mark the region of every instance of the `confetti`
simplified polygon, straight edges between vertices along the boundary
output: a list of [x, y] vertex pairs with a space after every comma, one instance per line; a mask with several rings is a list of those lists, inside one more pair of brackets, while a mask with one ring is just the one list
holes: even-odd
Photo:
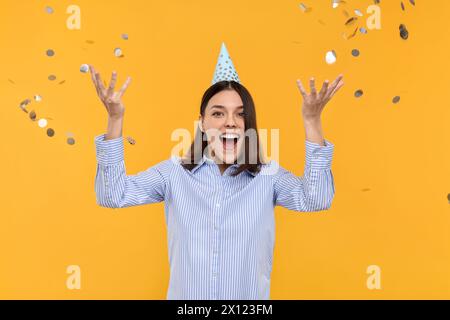
[[407, 40], [408, 39], [409, 33], [404, 24], [400, 24], [399, 28], [400, 32], [400, 36], [403, 40]]
[[52, 7], [48, 6], [47, 5], [45, 9], [48, 14], [52, 14], [54, 11]]
[[337, 59], [336, 52], [333, 50], [326, 52], [326, 54], [325, 59], [327, 64], [333, 64], [335, 63]]
[[355, 91], [354, 96], [358, 98], [362, 96], [363, 95], [363, 91], [359, 89], [360, 90]]
[[410, 3], [414, 6], [415, 6], [415, 0], [409, 0]]
[[54, 56], [55, 52], [53, 51], [55, 50], [49, 49], [46, 51], [46, 55], [50, 57]]
[[447, 196], [448, 201], [450, 204], [450, 192]]
[[404, 12], [405, 11], [405, 7], [403, 1], [401, 1], [400, 5], [401, 3], [401, 8]]
[[55, 132], [52, 128], [48, 128], [47, 131], [47, 135], [50, 137], [54, 136]]
[[339, 5], [340, 0], [333, 0], [332, 5], [333, 9], [337, 8]]
[[59, 82], [60, 85], [65, 83], [66, 80], [63, 80]]
[[306, 13], [311, 11], [311, 8], [306, 6], [304, 3], [300, 3], [299, 6], [302, 11]]
[[80, 72], [84, 73], [88, 73], [89, 71], [89, 66], [86, 64], [82, 64], [80, 68]]
[[358, 28], [355, 28], [355, 29], [352, 34], [348, 36], [344, 33], [343, 32], [343, 37], [347, 40], [353, 38], [356, 34], [358, 30]]
[[29, 114], [30, 119], [33, 121], [37, 120], [36, 119], [36, 114], [34, 110], [32, 110]]
[[352, 50], [352, 54], [354, 57], [358, 57], [360, 55], [360, 51], [358, 49], [354, 49]]
[[19, 106], [24, 112], [28, 113], [28, 110], [26, 110], [26, 106], [30, 103], [31, 103], [31, 100], [29, 99], [25, 99], [24, 101], [20, 102]]
[[75, 143], [75, 142], [74, 138], [70, 137], [67, 139], [67, 143], [70, 145], [74, 145]]
[[42, 98], [40, 95], [36, 95], [35, 94], [34, 99], [36, 102], [39, 102], [43, 99]]
[[400, 96], [395, 96], [392, 100], [393, 103], [395, 104], [399, 102], [400, 100]]
[[361, 11], [357, 9], [354, 10], [354, 11], [356, 15], [362, 17], [363, 15]]
[[116, 57], [120, 57], [123, 56], [121, 48], [115, 48], [114, 50], [114, 54]]
[[355, 23], [358, 19], [357, 17], [352, 17], [346, 21], [345, 24], [347, 26], [349, 26]]
[[73, 137], [73, 133], [70, 132], [66, 132], [66, 136], [69, 137]]
[[362, 27], [358, 30], [363, 34], [367, 34], [367, 29], [366, 29], [363, 27]]
[[8, 80], [9, 82], [13, 84], [15, 84], [15, 82], [13, 80], [9, 79]]
[[90, 44], [94, 44], [95, 42], [92, 40], [86, 40], [86, 43]]
[[48, 78], [51, 82], [52, 81], [56, 80], [56, 76], [54, 75], [49, 75]]
[[43, 128], [47, 126], [48, 122], [45, 118], [41, 118], [43, 119], [39, 119], [38, 124], [39, 127]]
[[121, 35], [122, 39], [127, 40], [128, 40], [128, 34], [123, 34]]
[[128, 135], [127, 140], [131, 145], [135, 145], [136, 141], [131, 137], [129, 136]]

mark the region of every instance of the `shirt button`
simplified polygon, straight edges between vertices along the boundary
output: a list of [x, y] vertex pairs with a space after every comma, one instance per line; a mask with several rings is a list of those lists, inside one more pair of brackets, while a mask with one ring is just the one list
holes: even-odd
[[216, 207], [220, 207], [220, 203], [216, 203]]

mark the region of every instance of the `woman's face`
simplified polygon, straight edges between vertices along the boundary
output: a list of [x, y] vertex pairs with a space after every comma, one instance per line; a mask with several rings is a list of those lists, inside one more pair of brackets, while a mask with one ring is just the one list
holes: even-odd
[[223, 90], [212, 97], [209, 101], [205, 109], [204, 117], [200, 117], [202, 131], [206, 133], [211, 151], [210, 157], [214, 159], [216, 163], [225, 164], [231, 164], [236, 160], [240, 153], [243, 145], [245, 131], [244, 112], [243, 103], [238, 93], [234, 90]]

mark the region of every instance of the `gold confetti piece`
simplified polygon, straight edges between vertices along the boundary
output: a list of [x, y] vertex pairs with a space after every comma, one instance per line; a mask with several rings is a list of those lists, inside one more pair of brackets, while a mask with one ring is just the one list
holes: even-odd
[[450, 204], [450, 192], [447, 196], [448, 201]]
[[414, 6], [415, 6], [415, 0], [409, 0], [410, 3]]
[[346, 21], [345, 24], [347, 26], [349, 26], [353, 24], [357, 21], [358, 18], [356, 17], [352, 17]]
[[13, 84], [15, 84], [15, 82], [13, 80], [9, 79], [8, 80], [9, 82]]
[[399, 28], [400, 32], [400, 35], [403, 40], [407, 40], [409, 36], [409, 33], [404, 24], [400, 24]]
[[36, 102], [39, 102], [43, 99], [42, 98], [40, 95], [36, 95], [35, 94], [34, 99]]
[[93, 44], [96, 43], [92, 40], [86, 40], [85, 42], [89, 44]]
[[398, 103], [400, 100], [400, 96], [395, 96], [392, 101], [394, 104]]
[[118, 57], [122, 56], [122, 52], [121, 48], [115, 48], [114, 50], [114, 54], [117, 58]]
[[56, 76], [54, 75], [49, 75], [48, 78], [51, 82], [52, 81], [56, 80]]
[[325, 26], [326, 25], [324, 21], [323, 23], [323, 21], [319, 19], [318, 21], [320, 24]]
[[127, 140], [131, 145], [135, 145], [136, 141], [131, 137], [129, 136], [128, 135]]
[[313, 8], [307, 7], [304, 3], [300, 3], [299, 6], [301, 10], [305, 13], [310, 12], [312, 9]]
[[21, 102], [20, 102], [19, 106], [24, 112], [28, 113], [28, 110], [26, 110], [26, 106], [30, 103], [31, 103], [31, 100], [29, 99], [27, 99], [25, 100]]
[[66, 80], [63, 80], [59, 82], [60, 85], [65, 83]]
[[347, 19], [349, 17], [349, 13], [345, 10], [342, 11], [342, 12]]
[[48, 128], [47, 131], [47, 135], [50, 137], [54, 136], [55, 132], [52, 128]]
[[34, 110], [32, 110], [29, 114], [30, 119], [33, 121], [37, 120], [36, 119], [36, 114]]

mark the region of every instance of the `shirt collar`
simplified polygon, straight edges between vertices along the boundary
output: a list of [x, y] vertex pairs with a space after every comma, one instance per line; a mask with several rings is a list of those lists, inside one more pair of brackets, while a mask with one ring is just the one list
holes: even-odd
[[[216, 165], [213, 159], [209, 158], [205, 153], [198, 163], [191, 171], [192, 173], [196, 173], [194, 172], [203, 165]], [[247, 169], [245, 171], [253, 176], [256, 176], [257, 173], [252, 172]], [[229, 167], [233, 168], [236, 168], [241, 164], [234, 164]]]

